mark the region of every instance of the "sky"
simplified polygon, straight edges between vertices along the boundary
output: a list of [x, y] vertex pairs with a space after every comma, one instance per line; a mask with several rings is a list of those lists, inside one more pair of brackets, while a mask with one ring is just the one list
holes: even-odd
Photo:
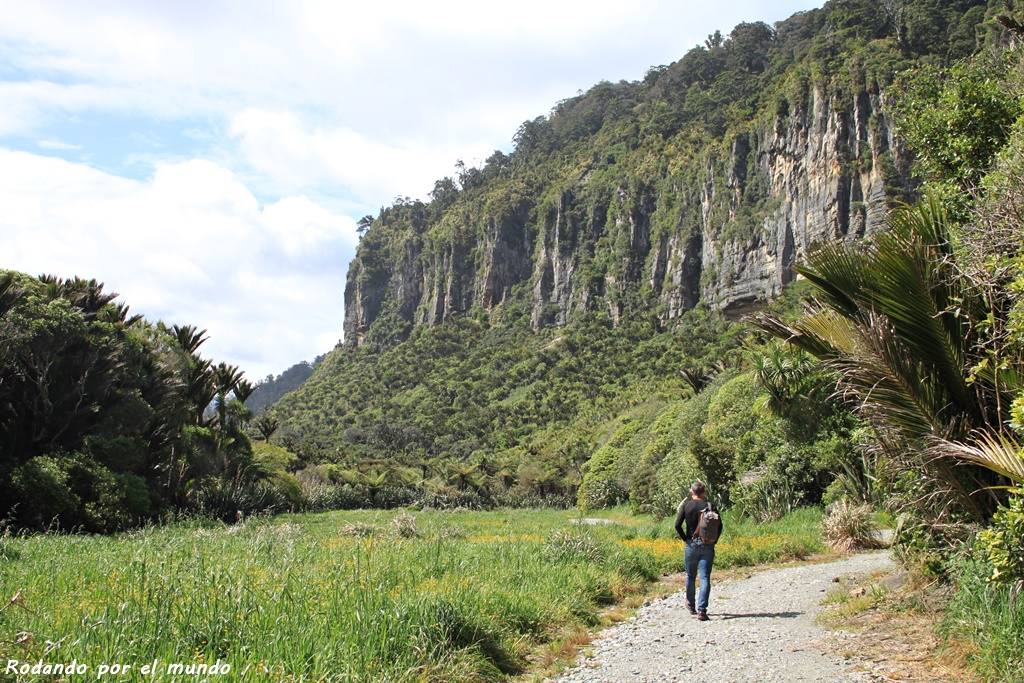
[[821, 4], [820, 0], [657, 0], [377, 1], [321, 0], [35, 0], [9, 4], [0, 23], [0, 269], [97, 279], [145, 318], [208, 330], [202, 355], [239, 366], [253, 382], [331, 350], [343, 337], [345, 272], [357, 246], [356, 221], [403, 196], [425, 199], [437, 179], [455, 175], [455, 164], [479, 165], [496, 149], [511, 152], [513, 135], [522, 122], [548, 113], [555, 104], [602, 81], [640, 80], [651, 66], [671, 64], [717, 29], [726, 34], [740, 21], [776, 22]]

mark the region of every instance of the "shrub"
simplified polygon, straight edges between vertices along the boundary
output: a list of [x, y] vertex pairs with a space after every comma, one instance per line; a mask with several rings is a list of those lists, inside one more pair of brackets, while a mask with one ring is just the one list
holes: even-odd
[[1012, 498], [1007, 507], [1001, 507], [994, 516], [990, 527], [980, 532], [977, 539], [977, 548], [985, 554], [993, 569], [988, 579], [994, 582], [1024, 584], [1024, 496], [1019, 495]]
[[391, 509], [411, 505], [417, 503], [418, 493], [415, 489], [405, 486], [389, 486], [378, 491], [373, 500], [374, 506], [385, 509]]
[[300, 481], [296, 476], [290, 473], [282, 471], [276, 471], [270, 476], [269, 481], [271, 485], [280, 495], [290, 510], [294, 510], [305, 509], [305, 501], [304, 487]]
[[15, 508], [16, 520], [20, 526], [44, 530], [53, 520], [73, 516], [81, 502], [79, 498], [70, 488], [68, 472], [60, 460], [47, 456], [38, 456], [28, 461], [15, 469], [11, 478], [11, 484], [17, 499], [21, 501], [20, 507]]
[[316, 512], [334, 509], [337, 503], [337, 491], [341, 488], [319, 479], [300, 474], [296, 477], [299, 483], [303, 510], [312, 512]]
[[362, 509], [372, 507], [372, 502], [367, 494], [350, 484], [343, 484], [335, 489], [333, 493], [331, 507], [339, 510]]
[[854, 550], [879, 547], [879, 542], [876, 534], [877, 526], [873, 517], [872, 509], [868, 505], [852, 506], [844, 500], [834, 505], [832, 509], [822, 521], [822, 528], [824, 540], [834, 549], [843, 552], [850, 552]]
[[626, 488], [620, 483], [612, 479], [596, 479], [587, 483], [580, 491], [580, 503], [583, 508], [588, 510], [595, 509], [602, 509], [612, 507], [626, 500], [628, 496]]
[[417, 499], [416, 503], [419, 507], [442, 510], [465, 509], [482, 509], [486, 507], [479, 494], [472, 491], [461, 491], [455, 488], [447, 486], [439, 486], [439, 487], [425, 491]]
[[598, 543], [588, 534], [580, 530], [558, 530], [545, 543], [544, 552], [547, 557], [560, 562], [590, 562], [596, 563], [604, 561], [604, 552]]
[[522, 508], [539, 509], [543, 508], [568, 509], [576, 506], [576, 497], [570, 493], [559, 492], [549, 493], [542, 495], [534, 491], [528, 491], [517, 487], [496, 495], [494, 502], [495, 507], [500, 507], [520, 509]]
[[457, 525], [445, 525], [440, 528], [437, 533], [438, 538], [445, 539], [463, 539], [467, 537], [467, 533], [464, 527]]
[[150, 496], [146, 481], [140, 476], [126, 472], [114, 472], [103, 466], [95, 465], [91, 468], [93, 501], [86, 503], [84, 507], [90, 527], [97, 530], [107, 532], [136, 526], [147, 517], [150, 511]]
[[228, 522], [236, 522], [242, 517], [259, 512], [272, 512], [287, 508], [287, 501], [278, 490], [268, 482], [262, 481], [253, 483], [238, 479], [211, 478], [200, 481], [189, 493], [188, 500], [191, 509], [201, 516], [208, 516]]
[[403, 512], [392, 519], [391, 525], [391, 532], [396, 536], [403, 538], [419, 538], [421, 534], [416, 523], [416, 519], [413, 515]]
[[375, 525], [357, 521], [346, 523], [339, 528], [339, 533], [344, 536], [349, 536], [359, 538], [365, 538], [374, 537], [380, 535], [380, 529]]
[[656, 522], [669, 517], [675, 517], [678, 511], [679, 504], [687, 497], [688, 493], [677, 493], [666, 490], [658, 490], [651, 504], [651, 513]]
[[[762, 523], [780, 519], [797, 508], [802, 499], [802, 494], [793, 488], [787, 480], [775, 481], [765, 475], [750, 481], [742, 481], [736, 488], [733, 497], [733, 503], [737, 512]], [[752, 473], [755, 477], [758, 473]]]

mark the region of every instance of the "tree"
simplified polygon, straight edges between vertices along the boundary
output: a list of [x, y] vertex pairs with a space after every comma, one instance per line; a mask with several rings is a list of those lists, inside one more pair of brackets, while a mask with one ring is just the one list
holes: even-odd
[[270, 438], [280, 428], [280, 422], [275, 416], [266, 410], [263, 410], [254, 422], [254, 426], [262, 436], [265, 441], [269, 442]]
[[893, 213], [890, 231], [879, 235], [865, 248], [836, 244], [819, 247], [797, 271], [815, 287], [816, 301], [799, 321], [790, 325], [771, 315], [754, 316], [754, 325], [817, 357], [838, 374], [840, 392], [874, 428], [879, 444], [903, 472], [925, 476], [919, 499], [934, 519], [949, 519], [951, 500], [975, 522], [984, 523], [994, 511], [999, 499], [986, 489], [999, 480], [979, 467], [962, 467], [928, 449], [943, 441], [964, 439], [975, 429], [1003, 422], [1006, 418], [986, 396], [996, 391], [1007, 410], [1014, 390], [978, 375], [969, 383], [970, 369], [975, 363], [974, 322], [987, 316], [987, 307], [965, 288], [955, 269], [947, 216], [940, 202], [935, 200]]
[[920, 170], [932, 192], [956, 200], [954, 218], [961, 221], [966, 218], [965, 203], [969, 194], [977, 190], [982, 177], [987, 173], [997, 153], [1006, 143], [1014, 122], [1024, 110], [1018, 93], [1004, 82], [1017, 61], [1011, 52], [963, 61], [949, 68], [921, 67], [905, 74], [898, 80], [893, 111], [897, 127], [907, 146], [915, 152]]
[[811, 356], [803, 350], [777, 343], [765, 349], [757, 350], [751, 353], [754, 377], [760, 387], [767, 392], [767, 407], [774, 414], [781, 417], [789, 417], [794, 405], [804, 405], [798, 399], [812, 394], [815, 388], [815, 364]]
[[433, 206], [436, 210], [441, 211], [452, 205], [459, 193], [459, 189], [451, 178], [446, 176], [442, 179], [436, 181], [433, 189], [429, 194]]
[[[250, 443], [240, 429], [251, 416], [240, 401], [254, 390], [237, 368], [204, 360], [196, 355], [206, 336], [191, 326], [149, 325], [95, 279], [38, 277], [0, 271], [0, 517], [22, 526], [45, 528], [55, 519], [65, 528], [78, 527], [90, 531], [111, 531], [140, 523], [171, 506], [200, 506], [209, 511], [242, 509], [259, 474], [252, 466]], [[220, 391], [222, 400], [209, 418], [203, 413]], [[223, 505], [210, 507], [214, 500], [203, 492], [216, 494]]]
[[173, 325], [171, 330], [183, 351], [188, 354], [195, 355], [198, 349], [207, 339], [206, 334], [206, 330], [198, 330], [195, 326], [187, 325], [183, 326]]
[[483, 480], [479, 475], [480, 466], [476, 463], [467, 463], [455, 461], [448, 464], [450, 479], [457, 487], [461, 491], [471, 490], [476, 490], [483, 484]]

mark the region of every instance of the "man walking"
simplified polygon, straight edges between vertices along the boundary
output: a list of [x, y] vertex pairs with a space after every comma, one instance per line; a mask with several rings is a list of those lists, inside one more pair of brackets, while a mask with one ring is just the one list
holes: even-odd
[[[710, 593], [710, 579], [715, 553], [713, 542], [705, 543], [697, 532], [702, 512], [715, 509], [712, 504], [704, 499], [706, 490], [704, 482], [696, 481], [690, 487], [691, 499], [679, 504], [675, 526], [676, 531], [686, 544], [684, 560], [687, 575], [686, 590], [687, 607], [692, 614], [697, 614], [700, 621], [708, 621], [707, 611]], [[695, 583], [698, 572], [700, 577], [700, 590], [695, 603], [696, 588]], [[723, 525], [719, 518], [717, 531], [720, 535]], [[685, 520], [685, 533], [682, 527]]]

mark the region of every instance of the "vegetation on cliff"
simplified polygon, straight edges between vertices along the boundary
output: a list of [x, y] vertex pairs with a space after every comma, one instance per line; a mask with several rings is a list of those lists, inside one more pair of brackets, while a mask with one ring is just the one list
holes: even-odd
[[[600, 84], [520, 127], [512, 154], [494, 153], [480, 169], [460, 164], [457, 177], [438, 180], [429, 204], [402, 198], [361, 223], [364, 232], [346, 291], [346, 344], [330, 353], [303, 387], [274, 406], [281, 427], [274, 439], [296, 454], [297, 489], [345, 488], [339, 504], [429, 501], [438, 504], [517, 502], [549, 498], [596, 507], [628, 499], [638, 509], [670, 511], [693, 477], [709, 479], [719, 497], [768, 517], [795, 505], [850, 495], [866, 500], [878, 495], [872, 457], [855, 448], [871, 436], [832, 395], [837, 377], [808, 357], [749, 336], [746, 326], [719, 314], [762, 305], [793, 280], [803, 227], [845, 244], [880, 230], [888, 207], [913, 196], [919, 181], [935, 175], [923, 156], [915, 176], [890, 119], [932, 94], [897, 78], [905, 69], [926, 64], [935, 74], [1006, 36], [982, 3], [831, 3], [774, 25], [740, 24], [727, 36], [716, 34], [672, 65], [651, 69], [642, 81]], [[832, 169], [812, 178], [777, 160], [788, 155]], [[807, 289], [792, 283], [778, 315], [792, 317]], [[801, 180], [830, 186], [814, 206], [796, 206], [794, 196], [814, 194]], [[987, 130], [970, 130], [977, 140], [990, 140], [1000, 121]], [[908, 138], [923, 140], [905, 118]], [[833, 156], [815, 160], [813, 145]]]

